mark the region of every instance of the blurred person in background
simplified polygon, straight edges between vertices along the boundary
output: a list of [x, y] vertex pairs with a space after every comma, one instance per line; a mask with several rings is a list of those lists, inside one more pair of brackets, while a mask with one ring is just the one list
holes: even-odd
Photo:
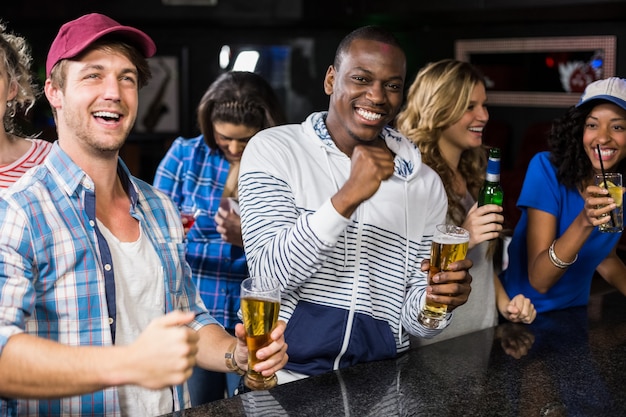
[[7, 188], [23, 175], [28, 169], [41, 163], [50, 151], [52, 144], [45, 140], [25, 137], [21, 134], [15, 117], [21, 112], [26, 112], [31, 109], [39, 95], [38, 88], [35, 84], [31, 70], [32, 59], [27, 41], [22, 37], [8, 31], [5, 24], [0, 21], [0, 117], [3, 122], [3, 128], [0, 132], [0, 188]]
[[[238, 177], [240, 160], [250, 138], [262, 129], [284, 123], [285, 117], [277, 97], [271, 87], [261, 76], [251, 72], [232, 71], [221, 74], [207, 89], [197, 109], [197, 117], [201, 134], [194, 138], [177, 137], [159, 165], [154, 180], [154, 186], [167, 194], [182, 211], [198, 214], [187, 234], [186, 243], [186, 258], [191, 267], [193, 279], [208, 310], [230, 333], [234, 334], [235, 323], [240, 322], [237, 315], [240, 305], [240, 284], [249, 274], [242, 242], [241, 221], [238, 209]], [[224, 397], [225, 388], [231, 396], [239, 381], [234, 374], [215, 373], [196, 367], [189, 383], [192, 405], [198, 405]]]

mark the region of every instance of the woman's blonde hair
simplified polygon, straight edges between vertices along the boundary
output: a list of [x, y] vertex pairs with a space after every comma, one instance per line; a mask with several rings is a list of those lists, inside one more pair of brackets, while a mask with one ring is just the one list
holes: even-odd
[[17, 93], [15, 97], [7, 102], [7, 108], [3, 120], [4, 128], [7, 133], [15, 133], [16, 127], [14, 121], [14, 117], [18, 111], [24, 111], [25, 114], [34, 104], [37, 98], [41, 93], [36, 86], [31, 69], [32, 58], [30, 48], [24, 37], [8, 32], [4, 23], [0, 22], [0, 64], [6, 72], [8, 80], [8, 86], [17, 85]]
[[[454, 173], [444, 159], [439, 150], [438, 143], [444, 130], [459, 121], [468, 108], [475, 85], [485, 84], [483, 77], [477, 69], [469, 63], [448, 59], [429, 64], [421, 69], [409, 89], [405, 106], [397, 117], [396, 126], [403, 134], [417, 144], [422, 154], [423, 161], [437, 172], [443, 181], [448, 199], [448, 216], [456, 225], [461, 225], [466, 214], [460, 198], [454, 191], [453, 183]], [[484, 147], [464, 150], [459, 163], [458, 172], [466, 179], [468, 192], [476, 199], [481, 185], [484, 179], [487, 160]]]

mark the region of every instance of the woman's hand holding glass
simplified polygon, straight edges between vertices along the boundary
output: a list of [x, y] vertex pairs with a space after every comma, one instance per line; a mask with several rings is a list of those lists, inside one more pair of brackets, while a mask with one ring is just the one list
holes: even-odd
[[239, 211], [239, 207], [236, 201], [230, 198], [223, 199], [214, 218], [216, 225], [216, 230], [221, 236], [224, 241], [238, 247], [243, 247], [243, 241], [241, 229], [241, 220]]
[[612, 220], [610, 213], [617, 208], [617, 203], [607, 189], [598, 185], [588, 185], [584, 192], [585, 204], [582, 214], [587, 224], [592, 227], [600, 226], [611, 222]]

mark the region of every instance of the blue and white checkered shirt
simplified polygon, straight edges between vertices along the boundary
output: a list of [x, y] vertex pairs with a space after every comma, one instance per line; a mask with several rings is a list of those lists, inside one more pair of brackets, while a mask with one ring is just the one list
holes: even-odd
[[168, 194], [179, 207], [188, 211], [202, 210], [200, 214], [187, 236], [186, 258], [191, 267], [193, 279], [198, 287], [201, 297], [212, 316], [228, 329], [233, 329], [239, 321], [237, 314], [240, 306], [239, 298], [241, 281], [248, 276], [246, 258], [243, 249], [223, 241], [216, 229], [215, 216], [223, 193], [230, 165], [220, 150], [211, 150], [204, 142], [203, 135], [191, 139], [179, 138], [175, 140], [157, 169], [153, 185]]
[[[41, 165], [29, 171], [15, 184], [0, 195], [0, 354], [12, 335], [24, 332], [71, 346], [109, 346], [114, 344], [114, 325], [110, 325], [109, 318], [115, 318], [115, 297], [114, 270], [109, 249], [96, 224], [94, 182], [55, 143], [46, 161]], [[169, 199], [146, 183], [132, 177], [121, 161], [117, 171], [131, 199], [131, 215], [139, 221], [160, 258], [164, 272], [166, 313], [176, 309], [196, 311], [197, 316], [190, 326], [195, 329], [215, 322], [206, 311], [190, 278], [190, 270], [184, 259], [183, 233], [178, 212]], [[119, 401], [116, 388], [109, 388], [92, 394], [51, 400], [0, 400], [0, 416], [27, 415], [65, 416], [69, 415], [120, 416]], [[182, 386], [173, 387], [175, 409], [181, 409], [187, 405], [188, 396]]]

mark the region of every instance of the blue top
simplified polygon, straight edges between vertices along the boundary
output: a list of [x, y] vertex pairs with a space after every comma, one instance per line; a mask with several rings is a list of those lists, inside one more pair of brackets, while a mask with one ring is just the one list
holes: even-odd
[[217, 212], [224, 189], [230, 165], [221, 150], [211, 150], [205, 143], [203, 135], [190, 139], [180, 137], [176, 139], [159, 165], [154, 180], [154, 186], [168, 194], [178, 206], [189, 211], [201, 210], [201, 214], [187, 234], [186, 258], [192, 270], [192, 275], [207, 309], [225, 328], [232, 329], [239, 320], [237, 315], [240, 305], [239, 299], [241, 281], [249, 275], [244, 250], [222, 240], [221, 235], [217, 232], [214, 217]]
[[[114, 317], [115, 305], [114, 267], [110, 251], [97, 226], [96, 220], [94, 182], [55, 143], [45, 162], [29, 171], [11, 187], [1, 192], [0, 207], [0, 355], [11, 336], [22, 333], [30, 334], [71, 346], [110, 346], [114, 344], [114, 320], [110, 326], [109, 319]], [[206, 311], [190, 278], [190, 272], [184, 260], [183, 232], [177, 211], [167, 197], [142, 181], [131, 177], [126, 167], [120, 161], [117, 173], [128, 191], [131, 201], [130, 214], [140, 222], [145, 235], [154, 246], [163, 267], [166, 313], [178, 309], [195, 311], [197, 316], [189, 326], [196, 329], [215, 322]], [[117, 388], [112, 387], [85, 395], [49, 400], [0, 400], [0, 415], [85, 415], [120, 416]], [[173, 388], [175, 409], [183, 409], [187, 398], [182, 385]]]
[[517, 205], [522, 211], [521, 217], [515, 229], [512, 240], [508, 248], [509, 266], [501, 275], [502, 284], [510, 297], [520, 293], [531, 299], [538, 313], [570, 307], [587, 305], [592, 278], [596, 268], [604, 260], [619, 241], [621, 233], [601, 233], [596, 227], [579, 251], [577, 261], [569, 267], [555, 285], [545, 294], [538, 293], [530, 284], [528, 276], [527, 232], [528, 222], [527, 208], [534, 208], [554, 215], [557, 219], [556, 239], [561, 236], [583, 209], [585, 200], [576, 189], [567, 188], [556, 180], [556, 167], [549, 161], [549, 152], [541, 152], [534, 156], [529, 165]]

